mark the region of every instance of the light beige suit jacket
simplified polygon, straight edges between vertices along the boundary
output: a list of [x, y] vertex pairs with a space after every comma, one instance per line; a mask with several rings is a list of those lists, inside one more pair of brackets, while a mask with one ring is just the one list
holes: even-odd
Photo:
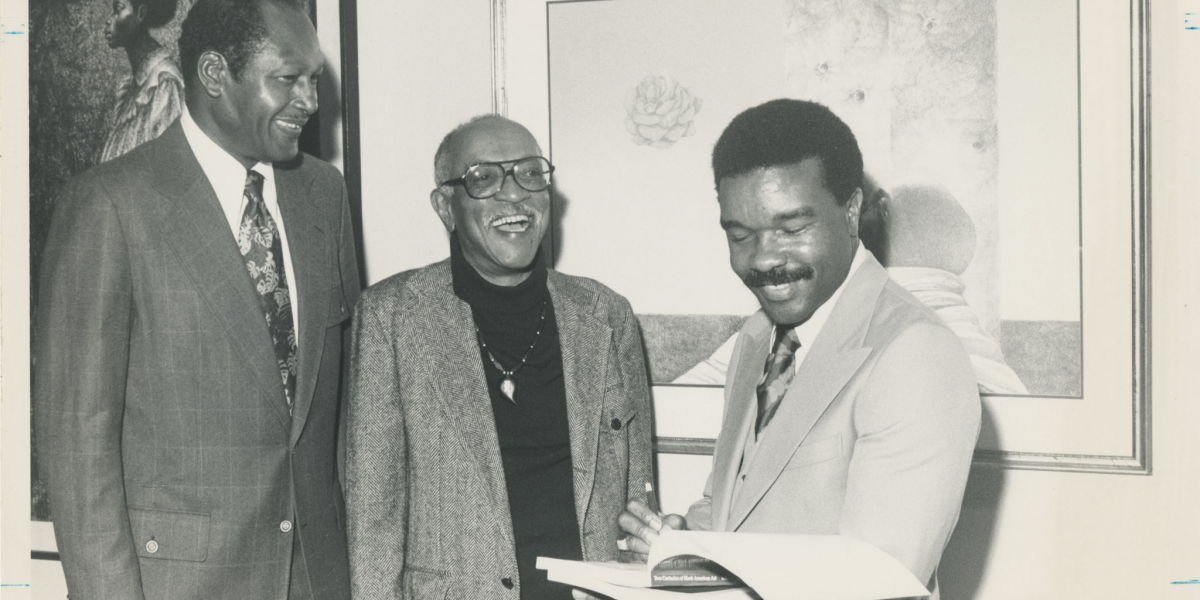
[[756, 389], [768, 353], [773, 325], [761, 310], [746, 322], [736, 343], [726, 386], [723, 422], [704, 498], [690, 508], [688, 518], [690, 528], [729, 531], [846, 535], [872, 543], [898, 559], [937, 595], [935, 570], [958, 517], [980, 421], [980, 402], [970, 361], [957, 336], [932, 312], [890, 279], [880, 264], [870, 255], [849, 281], [801, 365], [770, 425], [758, 440], [752, 460], [740, 471], [748, 436], [752, 436], [757, 408]]
[[[520, 587], [504, 470], [470, 306], [453, 293], [449, 260], [386, 279], [365, 291], [354, 315], [347, 454], [347, 519], [353, 597], [368, 599], [519, 599]], [[568, 416], [575, 505], [585, 560], [616, 560], [617, 516], [629, 498], [644, 498], [645, 483], [652, 481], [649, 392], [639, 329], [628, 302], [598, 282], [550, 271], [547, 282], [559, 332]]]

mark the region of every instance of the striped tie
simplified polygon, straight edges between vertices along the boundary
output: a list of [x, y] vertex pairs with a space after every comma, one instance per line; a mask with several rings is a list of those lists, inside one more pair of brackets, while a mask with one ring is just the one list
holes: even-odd
[[794, 328], [777, 325], [773, 352], [767, 357], [764, 374], [757, 387], [758, 411], [756, 422], [756, 434], [760, 435], [774, 415], [795, 373], [792, 368], [795, 352], [801, 345]]

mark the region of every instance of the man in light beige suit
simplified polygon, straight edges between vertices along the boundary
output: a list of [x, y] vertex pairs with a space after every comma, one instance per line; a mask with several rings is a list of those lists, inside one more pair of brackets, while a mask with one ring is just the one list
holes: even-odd
[[722, 427], [704, 497], [692, 505], [686, 517], [657, 515], [636, 501], [618, 518], [633, 550], [646, 553], [662, 527], [726, 531], [845, 535], [869, 542], [897, 558], [937, 595], [935, 570], [957, 519], [979, 426], [980, 402], [971, 365], [958, 337], [932, 312], [888, 278], [887, 273], [857, 238], [863, 162], [851, 130], [823, 105], [795, 100], [775, 100], [745, 111], [730, 123], [713, 150], [713, 169], [732, 268], [754, 292], [763, 308], [742, 327], [729, 367]]

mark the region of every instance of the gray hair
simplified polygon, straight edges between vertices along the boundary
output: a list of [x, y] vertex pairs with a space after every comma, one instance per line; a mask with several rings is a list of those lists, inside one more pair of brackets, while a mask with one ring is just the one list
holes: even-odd
[[453, 172], [453, 162], [458, 149], [460, 136], [468, 129], [481, 122], [493, 120], [499, 120], [515, 124], [515, 122], [499, 114], [491, 113], [478, 115], [458, 125], [444, 137], [436, 151], [434, 160], [435, 178], [435, 185], [439, 185], [443, 182], [457, 177], [462, 174]]

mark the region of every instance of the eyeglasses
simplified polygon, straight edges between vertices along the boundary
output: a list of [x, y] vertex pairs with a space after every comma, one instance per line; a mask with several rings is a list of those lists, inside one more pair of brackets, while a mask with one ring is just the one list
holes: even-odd
[[[488, 199], [500, 191], [510, 173], [520, 187], [531, 192], [541, 192], [551, 185], [551, 174], [555, 168], [548, 160], [542, 157], [534, 156], [511, 161], [478, 163], [468, 168], [462, 177], [442, 182], [438, 186], [463, 185], [469, 196], [476, 199]], [[503, 166], [508, 163], [513, 163], [508, 169]]]

